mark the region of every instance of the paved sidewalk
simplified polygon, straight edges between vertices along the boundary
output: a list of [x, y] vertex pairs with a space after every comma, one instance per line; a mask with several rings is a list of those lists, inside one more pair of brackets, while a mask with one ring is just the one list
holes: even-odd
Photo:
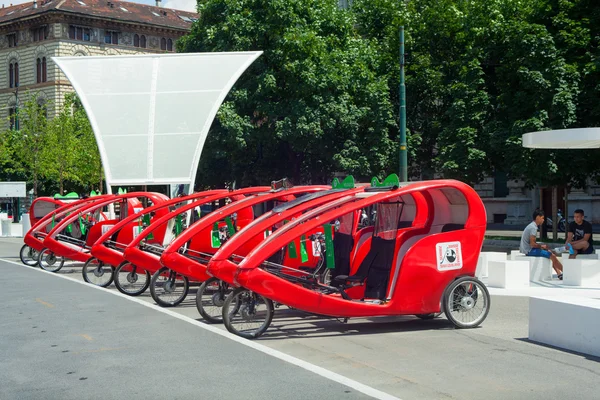
[[[412, 316], [352, 319], [346, 325], [335, 319], [312, 316], [282, 307], [276, 310], [273, 326], [256, 342], [286, 353], [404, 399], [459, 399], [467, 397], [483, 397], [487, 399], [597, 399], [600, 388], [600, 359], [540, 345], [528, 341], [528, 297], [514, 297], [493, 290], [490, 314], [480, 329], [457, 330], [444, 318], [424, 322]], [[148, 313], [143, 320], [127, 326], [130, 333], [152, 337], [163, 329], [173, 332], [169, 339], [156, 338], [147, 349], [148, 355], [132, 361], [124, 353], [112, 352], [111, 360], [130, 384], [140, 390], [146, 387], [156, 387], [149, 382], [166, 382], [165, 387], [173, 386], [166, 379], [134, 379], [126, 372], [131, 368], [174, 370], [188, 366], [196, 377], [197, 393], [208, 393], [215, 398], [235, 398], [235, 392], [220, 395], [210, 391], [212, 377], [204, 375], [206, 370], [215, 369], [226, 376], [234, 389], [241, 386], [236, 372], [222, 365], [211, 349], [220, 344], [209, 338], [198, 343], [178, 334], [177, 323], [161, 317], [156, 320]], [[80, 304], [84, 298], [67, 288], [53, 289], [55, 278], [46, 289], [36, 285], [35, 297], [51, 303], [44, 295], [53, 293], [57, 300]], [[200, 320], [195, 304], [195, 288], [191, 288], [190, 293], [182, 305], [170, 310], [179, 314]], [[99, 323], [121, 317], [100, 303], [93, 303], [88, 313], [90, 317], [97, 316]], [[0, 258], [18, 259], [19, 240], [0, 239]], [[171, 342], [187, 344], [183, 352], [208, 351], [194, 367], [188, 363], [185, 354], [180, 365], [181, 348], [171, 348]], [[279, 381], [279, 374], [261, 373], [251, 365], [243, 374], [251, 374], [256, 380]], [[29, 280], [10, 279], [3, 284], [18, 293], [33, 283]], [[59, 274], [81, 280], [81, 265], [69, 264]], [[121, 311], [136, 319], [136, 312], [126, 302], [118, 303]], [[113, 327], [96, 328], [99, 335], [112, 332]], [[144, 294], [139, 299], [153, 304], [150, 295]], [[33, 369], [33, 362], [24, 358], [23, 363]], [[331, 398], [346, 398], [346, 394], [333, 394]], [[264, 391], [264, 399], [272, 398], [270, 391]], [[123, 393], [128, 393], [133, 389], [122, 386]], [[19, 307], [13, 304], [2, 313]], [[277, 398], [289, 398], [282, 391]], [[21, 267], [0, 265], [1, 269]], [[42, 354], [53, 350], [40, 348]], [[325, 398], [327, 391], [315, 398]], [[212, 325], [223, 330], [221, 325]], [[51, 372], [51, 366], [44, 365]]]

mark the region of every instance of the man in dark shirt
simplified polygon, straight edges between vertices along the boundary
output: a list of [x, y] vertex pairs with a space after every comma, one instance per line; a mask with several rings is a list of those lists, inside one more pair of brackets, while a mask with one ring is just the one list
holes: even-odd
[[569, 226], [566, 244], [572, 246], [573, 252], [568, 258], [575, 258], [577, 254], [594, 254], [592, 234], [592, 224], [584, 220], [584, 212], [581, 208], [574, 211], [574, 221], [569, 224]]

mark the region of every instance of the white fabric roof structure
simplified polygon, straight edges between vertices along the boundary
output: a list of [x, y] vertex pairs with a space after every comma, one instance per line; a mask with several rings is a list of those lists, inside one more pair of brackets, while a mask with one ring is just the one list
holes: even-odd
[[528, 148], [551, 149], [581, 149], [600, 148], [600, 128], [589, 128], [567, 129], [546, 131], [542, 131], [527, 133], [522, 136], [522, 146]]
[[52, 57], [54, 61], [70, 80], [86, 111], [96, 138], [106, 176], [107, 186], [115, 185], [188, 184], [193, 188], [197, 167], [207, 134], [218, 109], [235, 82], [262, 52], [251, 52], [175, 54], [85, 57]]

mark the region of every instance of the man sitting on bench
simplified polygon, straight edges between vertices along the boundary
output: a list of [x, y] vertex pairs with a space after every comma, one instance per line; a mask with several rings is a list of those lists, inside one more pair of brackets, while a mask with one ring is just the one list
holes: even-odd
[[584, 212], [581, 208], [574, 211], [574, 221], [569, 224], [566, 244], [571, 246], [570, 254], [569, 258], [574, 258], [579, 254], [593, 254], [594, 252], [592, 234], [592, 224], [584, 220]]
[[554, 253], [549, 250], [547, 245], [537, 243], [536, 240], [538, 228], [544, 221], [545, 217], [543, 211], [539, 210], [535, 210], [533, 214], [533, 220], [525, 229], [522, 235], [520, 245], [520, 252], [527, 256], [547, 258], [551, 260], [553, 269], [555, 270], [558, 276], [558, 279], [562, 280], [562, 276], [563, 266]]

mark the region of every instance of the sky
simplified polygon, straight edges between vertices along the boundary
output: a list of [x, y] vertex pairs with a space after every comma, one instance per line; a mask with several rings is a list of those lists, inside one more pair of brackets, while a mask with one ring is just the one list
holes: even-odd
[[[162, 7], [188, 11], [196, 12], [196, 0], [162, 0]], [[0, 3], [2, 3], [6, 6], [19, 4], [32, 2], [32, 0], [2, 0]], [[155, 5], [155, 0], [137, 0], [133, 2], [145, 4]]]

